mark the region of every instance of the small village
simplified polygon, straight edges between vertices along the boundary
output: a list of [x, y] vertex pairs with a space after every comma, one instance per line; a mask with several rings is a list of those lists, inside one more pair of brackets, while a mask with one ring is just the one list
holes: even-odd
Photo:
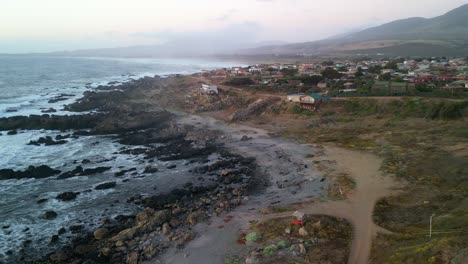
[[276, 64], [260, 64], [242, 67], [227, 68], [210, 71], [204, 71], [198, 74], [209, 80], [212, 85], [203, 85], [201, 92], [209, 94], [218, 94], [217, 85], [231, 87], [238, 87], [256, 93], [271, 93], [287, 95], [287, 101], [300, 104], [302, 108], [310, 110], [317, 110], [321, 103], [334, 98], [358, 97], [411, 96], [449, 98], [463, 98], [468, 96], [468, 64], [465, 58], [448, 59], [444, 58], [422, 58], [414, 59], [398, 58], [374, 60], [369, 58], [358, 59], [343, 61], [323, 61], [312, 63]]

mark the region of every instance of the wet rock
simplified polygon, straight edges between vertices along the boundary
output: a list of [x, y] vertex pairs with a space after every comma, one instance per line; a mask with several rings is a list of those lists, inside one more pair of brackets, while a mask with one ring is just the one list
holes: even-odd
[[40, 112], [44, 113], [53, 113], [57, 112], [57, 110], [53, 108], [48, 108], [50, 109], [45, 109]]
[[42, 199], [39, 199], [37, 202], [37, 204], [41, 204], [46, 202], [49, 200], [45, 198]]
[[[125, 174], [129, 172], [135, 171], [138, 169], [134, 168], [130, 168], [132, 169], [125, 170], [119, 171], [121, 172], [117, 172], [113, 175], [116, 177], [121, 177], [125, 175]], [[144, 173], [148, 173], [146, 171], [146, 168]]]
[[61, 141], [60, 140], [68, 139], [72, 136], [69, 134], [65, 135], [57, 135], [55, 138], [55, 140]]
[[65, 192], [56, 196], [56, 199], [63, 201], [70, 201], [76, 199], [76, 197], [81, 193], [77, 192]]
[[64, 228], [60, 228], [58, 231], [58, 235], [62, 235], [62, 234], [66, 233], [66, 229]]
[[102, 173], [111, 169], [113, 167], [102, 167], [83, 169], [83, 167], [81, 166], [77, 166], [74, 170], [64, 173], [58, 176], [57, 179], [61, 180], [79, 176], [87, 176], [95, 174]]
[[16, 130], [12, 130], [8, 132], [7, 131], [7, 135], [14, 135], [18, 134], [18, 131]]
[[77, 166], [74, 170], [64, 173], [58, 176], [57, 179], [59, 179], [59, 180], [71, 178], [79, 175], [83, 172], [83, 168], [81, 166]]
[[86, 169], [81, 173], [80, 172], [80, 176], [86, 176], [101, 173], [105, 172], [113, 168], [111, 167], [96, 167], [98, 168]]
[[108, 183], [104, 183], [99, 185], [95, 187], [95, 190], [102, 190], [114, 188], [116, 187], [116, 182], [106, 182]]
[[55, 170], [45, 165], [43, 165], [38, 167], [30, 166], [29, 166], [27, 170], [23, 171], [15, 171], [11, 169], [0, 169], [0, 180], [19, 179], [28, 178], [32, 178], [39, 179], [46, 178], [59, 174], [60, 172], [59, 170]]
[[53, 235], [51, 238], [50, 244], [53, 244], [58, 242], [59, 240], [59, 236], [57, 235]]
[[55, 218], [59, 215], [54, 211], [48, 211], [44, 213], [43, 217], [48, 220], [56, 219]]
[[44, 144], [45, 146], [60, 145], [68, 143], [68, 141], [64, 140], [59, 140], [55, 141], [49, 136], [45, 136], [47, 137], [42, 137], [37, 140], [31, 140], [28, 144], [28, 145], [32, 145], [39, 146]]
[[147, 166], [144, 171], [143, 173], [148, 174], [150, 174], [155, 173], [159, 171], [159, 169], [155, 167]]
[[101, 240], [105, 238], [109, 232], [110, 231], [106, 228], [100, 228], [96, 230], [93, 234], [95, 239], [97, 240]]
[[53, 104], [51, 103], [56, 103], [62, 101], [68, 100], [70, 96], [71, 97], [76, 96], [72, 94], [61, 94], [57, 96], [49, 100], [48, 99], [48, 103]]
[[70, 226], [69, 229], [72, 232], [70, 233], [76, 234], [82, 231], [83, 227], [83, 225], [72, 225], [74, 226]]

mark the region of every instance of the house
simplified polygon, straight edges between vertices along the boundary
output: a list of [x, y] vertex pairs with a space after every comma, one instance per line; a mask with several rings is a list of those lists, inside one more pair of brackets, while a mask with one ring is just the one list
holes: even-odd
[[317, 85], [318, 88], [322, 89], [326, 89], [327, 87], [327, 83], [325, 82], [319, 82]]
[[287, 96], [287, 101], [296, 103], [307, 104], [314, 104], [315, 100], [314, 96], [310, 95], [302, 94], [292, 94]]
[[215, 85], [210, 85], [202, 84], [201, 89], [200, 87], [200, 92], [206, 94], [210, 94], [210, 95], [214, 94], [218, 94], [218, 87]]
[[459, 86], [461, 86], [467, 89], [468, 89], [468, 80], [460, 80], [453, 82], [452, 85]]
[[305, 95], [303, 94], [292, 94], [287, 96], [287, 101], [291, 102], [295, 102], [297, 103], [301, 102], [301, 97]]
[[353, 89], [349, 88], [351, 89], [340, 89], [339, 92], [342, 93], [348, 93], [357, 92], [357, 89]]
[[353, 89], [354, 87], [354, 83], [348, 82], [346, 83], [343, 84], [343, 85], [345, 89]]

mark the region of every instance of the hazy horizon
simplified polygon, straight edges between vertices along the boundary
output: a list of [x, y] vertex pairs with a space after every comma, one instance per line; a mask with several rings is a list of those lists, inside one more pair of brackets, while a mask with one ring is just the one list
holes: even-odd
[[211, 50], [248, 47], [256, 43], [275, 41], [288, 42], [301, 42], [319, 40], [335, 35], [379, 25], [395, 20], [411, 17], [436, 17], [467, 3], [462, 0], [439, 1], [435, 0], [417, 0], [409, 2], [401, 0], [390, 1], [378, 0], [341, 1], [333, 0], [318, 3], [304, 0], [257, 0], [253, 1], [241, 0], [228, 3], [210, 0], [190, 1], [175, 0], [169, 2], [142, 0], [131, 1], [115, 0], [85, 0], [79, 1], [45, 0], [41, 1], [27, 0], [0, 2], [0, 53], [28, 53], [151, 45], [170, 44], [180, 49], [186, 45], [192, 49], [203, 48]]

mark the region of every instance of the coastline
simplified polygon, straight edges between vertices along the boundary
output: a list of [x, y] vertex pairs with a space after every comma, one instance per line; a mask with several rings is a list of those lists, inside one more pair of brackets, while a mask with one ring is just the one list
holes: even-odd
[[[96, 233], [85, 235], [86, 239], [75, 241], [72, 251], [62, 250], [47, 256], [43, 261], [68, 262], [72, 259], [94, 259], [102, 261], [130, 261], [152, 259], [162, 250], [169, 250], [159, 258], [164, 262], [195, 263], [211, 253], [219, 257], [212, 259], [213, 263], [220, 263], [226, 255], [243, 253], [248, 249], [235, 245], [235, 236], [247, 231], [251, 220], [265, 220], [275, 217], [290, 216], [293, 212], [267, 216], [257, 213], [274, 208], [287, 207], [293, 204], [326, 200], [326, 190], [329, 183], [324, 177], [324, 173], [317, 169], [316, 160], [306, 157], [325, 155], [319, 145], [307, 145], [283, 140], [270, 131], [234, 123], [228, 124], [211, 117], [209, 113], [202, 116], [179, 112], [171, 118], [171, 133], [154, 138], [154, 127], [164, 130], [163, 126], [159, 127], [158, 118], [148, 122], [154, 114], [171, 105], [169, 102], [159, 103], [167, 97], [161, 95], [172, 87], [178, 90], [170, 91], [168, 96], [175, 92], [183, 95], [178, 86], [177, 77], [170, 77], [166, 79], [158, 79], [157, 90], [152, 82], [153, 78], [144, 78], [121, 90], [128, 96], [122, 96], [120, 92], [112, 91], [107, 94], [89, 93], [75, 104], [68, 107], [79, 111], [98, 110], [102, 112], [112, 112], [112, 115], [103, 115], [92, 133], [105, 134], [121, 133], [121, 141], [131, 145], [148, 144], [174, 138], [174, 130], [179, 138], [180, 127], [189, 128], [182, 134], [187, 148], [195, 142], [198, 147], [207, 147], [207, 142], [217, 142], [231, 152], [235, 153], [242, 165], [242, 157], [255, 158], [255, 168], [254, 185], [248, 183], [238, 190], [232, 189], [234, 197], [225, 196], [208, 203], [202, 199], [213, 199], [213, 193], [207, 198], [201, 197], [192, 204], [195, 208], [215, 206], [202, 211], [190, 209], [174, 214], [181, 205], [169, 199], [169, 203], [146, 210], [122, 226], [115, 228], [102, 227], [96, 230], [107, 229], [103, 240], [96, 240]], [[206, 194], [209, 190], [196, 190], [192, 188], [190, 196], [196, 197], [200, 194]], [[127, 153], [151, 153], [146, 150], [136, 148]], [[171, 225], [171, 214], [178, 217], [179, 224]], [[183, 247], [187, 243], [188, 253], [176, 248]], [[221, 175], [226, 170], [222, 167], [215, 170]], [[197, 79], [184, 87], [198, 85]], [[173, 155], [179, 153], [180, 147], [170, 151]], [[155, 245], [155, 239], [164, 247], [160, 248]], [[157, 196], [157, 199], [164, 199], [169, 196]], [[207, 219], [208, 223], [196, 224]], [[30, 120], [25, 120], [22, 125], [28, 124]], [[335, 211], [334, 216], [343, 217]], [[126, 239], [118, 240], [124, 234]], [[48, 124], [43, 119], [41, 125]], [[320, 210], [314, 213], [325, 214]], [[136, 118], [139, 122], [130, 122]], [[185, 158], [191, 158], [193, 152]], [[161, 96], [156, 101], [155, 96]], [[148, 242], [149, 235], [152, 242]], [[141, 113], [154, 113], [148, 115]], [[201, 249], [206, 248], [208, 252]]]

